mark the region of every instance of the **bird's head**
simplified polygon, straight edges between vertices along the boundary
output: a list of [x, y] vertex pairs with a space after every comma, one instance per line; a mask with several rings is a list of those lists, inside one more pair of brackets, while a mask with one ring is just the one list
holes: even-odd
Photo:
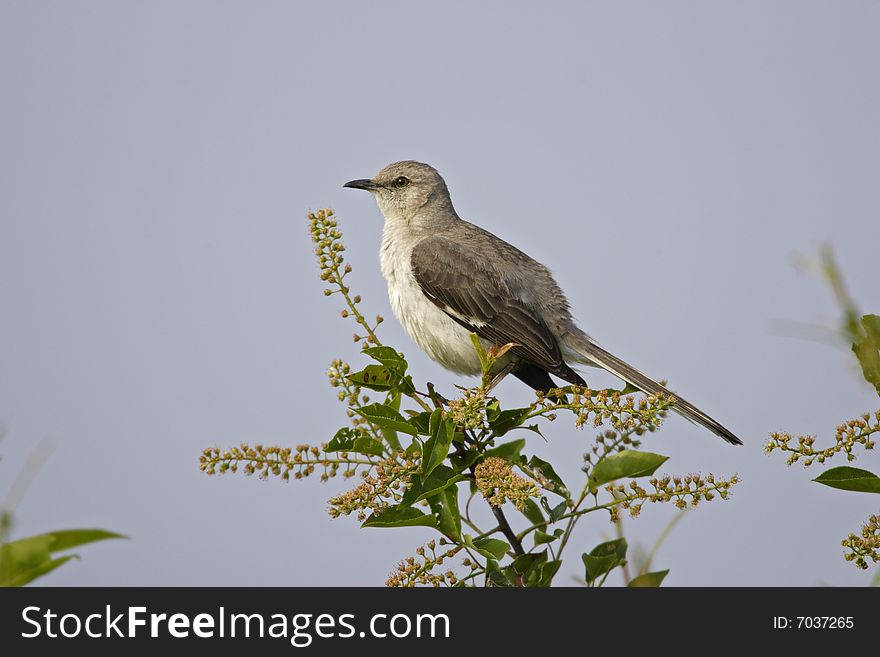
[[377, 173], [373, 178], [353, 180], [345, 183], [344, 187], [367, 190], [373, 194], [381, 211], [387, 220], [409, 223], [418, 218], [430, 219], [425, 211], [435, 209], [439, 211], [438, 216], [454, 215], [446, 183], [437, 171], [429, 165], [414, 161], [401, 161], [390, 164]]

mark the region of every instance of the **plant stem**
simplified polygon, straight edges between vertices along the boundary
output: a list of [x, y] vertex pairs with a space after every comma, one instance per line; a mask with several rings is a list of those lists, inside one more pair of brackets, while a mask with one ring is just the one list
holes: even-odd
[[651, 565], [654, 557], [661, 546], [677, 523], [682, 519], [687, 512], [687, 510], [680, 510], [672, 520], [668, 523], [659, 536], [654, 544], [640, 570], [639, 574], [644, 574], [650, 571]]
[[357, 308], [349, 293], [350, 289], [344, 283], [345, 274], [339, 271], [339, 266], [333, 259], [331, 268], [335, 277], [335, 282], [347, 305], [352, 314], [355, 318], [356, 322], [362, 326], [368, 334], [369, 341], [376, 345], [382, 345], [375, 333], [360, 311]]
[[500, 529], [511, 544], [514, 551], [517, 555], [522, 555], [525, 553], [520, 539], [513, 531], [506, 518], [501, 508], [490, 504], [493, 513], [498, 521]]
[[[578, 510], [574, 510], [561, 516], [557, 521], [567, 519], [577, 518], [591, 512], [602, 510], [621, 504], [626, 501], [634, 501], [638, 499], [651, 500], [654, 494], [649, 494], [648, 497], [640, 497], [637, 495], [627, 495], [622, 497], [616, 498], [609, 502]], [[517, 535], [517, 539], [522, 540], [529, 534], [547, 524], [548, 523], [541, 523], [528, 528]], [[713, 485], [706, 488], [709, 491], [721, 491], [722, 489], [717, 485]], [[557, 553], [558, 556], [562, 551], [562, 544]]]
[[[609, 455], [614, 453], [617, 448], [624, 440], [630, 436], [632, 432], [621, 432], [615, 440], [610, 444], [605, 446], [604, 450], [596, 465]], [[563, 551], [573, 531], [573, 528], [580, 516], [574, 514], [568, 522], [559, 547], [558, 552], [560, 558]], [[589, 493], [590, 475], [591, 470], [587, 473], [587, 477], [579, 497], [573, 508], [573, 512], [577, 512], [583, 502]]]

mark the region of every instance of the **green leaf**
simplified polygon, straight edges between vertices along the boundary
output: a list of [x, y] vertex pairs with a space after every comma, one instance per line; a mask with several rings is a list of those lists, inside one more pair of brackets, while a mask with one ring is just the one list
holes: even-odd
[[496, 436], [500, 437], [512, 429], [520, 426], [528, 417], [533, 409], [529, 407], [501, 411], [495, 415], [494, 419], [486, 417], [489, 419], [489, 426]]
[[568, 506], [565, 499], [554, 507], [551, 508], [545, 497], [541, 497], [541, 505], [546, 512], [551, 522], [557, 522], [565, 513]]
[[473, 547], [479, 552], [485, 556], [490, 555], [498, 560], [503, 559], [506, 554], [511, 549], [509, 544], [504, 540], [488, 537], [474, 539], [472, 543]]
[[440, 463], [432, 472], [428, 477], [421, 482], [421, 492], [417, 500], [425, 499], [439, 493], [453, 485], [468, 478], [466, 476], [456, 472], [451, 468]]
[[366, 455], [382, 455], [384, 451], [382, 443], [366, 435], [362, 432], [355, 429], [347, 428], [341, 428], [334, 436], [327, 445], [325, 452], [354, 452]]
[[54, 570], [72, 559], [79, 559], [79, 555], [72, 554], [59, 558], [46, 560], [32, 567], [28, 567], [18, 570], [11, 579], [6, 580], [0, 579], [0, 586], [21, 587], [42, 576]]
[[381, 456], [384, 452], [384, 446], [380, 441], [364, 436], [356, 439], [350, 451], [370, 456]]
[[400, 380], [400, 376], [397, 372], [382, 365], [368, 365], [359, 372], [349, 374], [346, 378], [357, 386], [381, 391], [390, 390], [395, 387]]
[[540, 573], [537, 579], [536, 585], [540, 587], [550, 586], [553, 578], [561, 566], [561, 560], [555, 560], [544, 563], [540, 568]]
[[456, 542], [461, 542], [461, 520], [458, 502], [458, 486], [450, 486], [438, 494], [428, 499], [429, 503], [437, 521], [437, 528], [444, 534]]
[[880, 393], [880, 315], [863, 315], [860, 320], [863, 331], [852, 345], [852, 350], [856, 356], [861, 366], [864, 378]]
[[499, 445], [490, 449], [485, 452], [485, 457], [495, 457], [502, 458], [511, 463], [518, 463], [521, 450], [522, 450], [526, 443], [525, 439], [518, 439], [513, 441]]
[[362, 432], [347, 427], [343, 427], [337, 431], [333, 437], [328, 443], [325, 449], [326, 452], [351, 451], [356, 439], [362, 436]]
[[858, 492], [880, 493], [880, 477], [867, 470], [845, 466], [839, 466], [828, 470], [819, 475], [814, 481], [836, 489]]
[[451, 454], [448, 458], [457, 471], [461, 472], [468, 468], [479, 459], [481, 455], [480, 452], [474, 449], [468, 449], [463, 452]]
[[532, 524], [542, 526], [546, 524], [546, 521], [542, 512], [538, 504], [532, 498], [527, 498], [522, 508], [517, 508]]
[[629, 547], [625, 538], [619, 538], [597, 545], [590, 553], [591, 555], [614, 554], [622, 562], [625, 558]]
[[409, 423], [414, 427], [415, 427], [419, 435], [430, 436], [430, 419], [432, 412], [430, 411], [424, 411], [409, 417]]
[[593, 548], [589, 553], [582, 554], [582, 558], [585, 568], [585, 580], [589, 583], [594, 582], [614, 568], [624, 564], [627, 548], [627, 541], [623, 538], [602, 543]]
[[652, 572], [639, 575], [631, 580], [627, 585], [629, 587], [660, 587], [663, 580], [669, 572], [668, 568], [667, 570]]
[[418, 437], [415, 437], [411, 442], [409, 446], [404, 450], [404, 454], [407, 458], [412, 459], [417, 458], [417, 455], [421, 455], [423, 446]]
[[561, 479], [556, 473], [550, 464], [536, 456], [532, 456], [528, 462], [529, 468], [537, 472], [556, 486], [555, 493], [567, 497], [567, 488]]
[[408, 395], [413, 395], [416, 391], [416, 389], [411, 376], [407, 375], [401, 378], [397, 386], [400, 391], [401, 392]]
[[623, 478], [648, 476], [654, 473], [669, 457], [657, 454], [632, 450], [625, 450], [606, 457], [599, 461], [593, 469], [590, 476], [590, 488], [595, 489], [604, 484]]
[[880, 349], [880, 315], [872, 314], [862, 316], [861, 321], [863, 327], [866, 333]]
[[482, 344], [477, 334], [472, 332], [470, 335], [472, 344], [475, 351], [476, 352], [481, 365], [481, 370], [484, 376], [488, 374], [489, 364], [488, 356], [482, 346]]
[[432, 414], [430, 420], [430, 438], [425, 441], [422, 464], [422, 481], [426, 479], [436, 467], [442, 463], [448, 454], [454, 434], [455, 427], [451, 420], [443, 418], [441, 409], [436, 409]]
[[54, 539], [50, 546], [50, 552], [55, 553], [90, 543], [112, 539], [127, 539], [128, 537], [124, 535], [99, 529], [76, 529], [72, 530], [64, 530], [56, 531], [41, 535], [42, 536], [52, 537]]
[[495, 587], [512, 587], [514, 583], [507, 573], [503, 569], [502, 570], [495, 559], [488, 559], [486, 565], [487, 578]]
[[467, 477], [461, 474], [453, 474], [447, 480], [445, 473], [440, 476], [436, 476], [440, 468], [446, 468], [447, 471], [452, 469], [442, 465], [437, 467], [428, 479], [422, 483], [422, 491], [416, 501], [425, 500], [438, 494], [461, 481], [466, 481]]
[[458, 473], [448, 466], [441, 464], [435, 468], [431, 475], [422, 482], [413, 477], [410, 486], [404, 494], [401, 504], [410, 505], [433, 496], [441, 492], [451, 486], [468, 478], [464, 475]]
[[386, 404], [376, 403], [362, 407], [352, 409], [369, 422], [380, 428], [385, 428], [415, 436], [418, 433], [416, 428], [402, 417], [399, 412]]
[[[0, 585], [11, 586], [19, 586], [30, 581], [40, 574], [39, 567], [51, 559], [49, 547], [54, 539], [49, 535], [40, 535], [7, 543], [0, 546]], [[36, 573], [32, 577], [30, 573]]]
[[536, 546], [538, 545], [550, 543], [558, 539], [564, 532], [562, 528], [556, 530], [553, 534], [549, 534], [540, 530], [536, 530], [534, 533], [534, 541]]
[[38, 535], [3, 544], [0, 548], [0, 586], [22, 586], [55, 569], [73, 558], [78, 558], [78, 555], [68, 555], [58, 558], [52, 558], [53, 553], [90, 543], [111, 538], [126, 538], [120, 534], [94, 529], [81, 529], [77, 530], [66, 530]]
[[490, 423], [501, 413], [500, 402], [496, 397], [487, 397], [484, 404], [487, 419]]
[[426, 526], [433, 527], [437, 526], [437, 522], [434, 516], [423, 513], [412, 507], [402, 508], [398, 506], [391, 506], [379, 512], [375, 512], [363, 522], [362, 527], [395, 527], [418, 526]]
[[512, 565], [513, 571], [521, 575], [523, 582], [526, 586], [535, 586], [540, 579], [541, 571], [541, 567], [547, 560], [547, 550], [537, 553], [528, 553], [518, 556], [513, 560]]
[[516, 557], [510, 567], [512, 572], [520, 575], [524, 586], [531, 587], [542, 587], [550, 585], [561, 564], [560, 560], [547, 561], [547, 550], [537, 553], [529, 553]]
[[[400, 451], [402, 447], [396, 430], [388, 428], [382, 427], [380, 431], [385, 441], [393, 450]], [[400, 391], [396, 390], [389, 393], [385, 403], [389, 407], [399, 412], [401, 403], [401, 395]]]
[[511, 548], [509, 544], [503, 540], [489, 537], [473, 539], [470, 535], [464, 533], [463, 539], [464, 544], [472, 548], [482, 556], [490, 559], [501, 560]]
[[406, 373], [408, 366], [407, 362], [401, 353], [390, 347], [386, 346], [375, 346], [363, 350], [363, 353], [367, 355], [386, 367], [392, 370], [401, 376]]
[[614, 568], [619, 564], [618, 559], [613, 555], [601, 557], [596, 557], [583, 553], [582, 558], [585, 568], [585, 581], [591, 583], [595, 581], [600, 577]]
[[518, 428], [527, 430], [537, 434], [543, 438], [544, 438], [543, 434], [537, 424], [532, 424], [530, 425], [520, 425]]

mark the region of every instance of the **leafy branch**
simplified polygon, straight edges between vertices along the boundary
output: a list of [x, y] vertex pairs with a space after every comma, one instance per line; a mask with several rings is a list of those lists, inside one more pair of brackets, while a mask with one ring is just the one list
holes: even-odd
[[59, 530], [9, 541], [13, 526], [13, 511], [46, 454], [45, 450], [38, 449], [34, 451], [24, 469], [14, 478], [11, 488], [0, 506], [0, 587], [23, 586], [51, 572], [72, 560], [79, 559], [79, 555], [68, 551], [90, 543], [117, 538], [128, 538], [123, 535], [100, 529], [81, 529]]
[[[483, 373], [477, 386], [457, 388], [457, 394], [448, 399], [427, 383], [426, 390], [416, 388], [404, 355], [381, 342], [376, 332], [383, 319], [368, 321], [360, 309], [361, 297], [352, 293], [346, 279], [353, 271], [342, 255], [345, 250], [337, 221], [330, 209], [309, 213], [310, 231], [327, 297], [342, 297], [341, 317], [354, 320], [361, 329], [353, 338], [361, 346], [359, 370], [336, 358], [327, 373], [349, 420], [328, 442], [291, 448], [245, 444], [227, 449], [214, 447], [204, 450], [199, 466], [207, 474], [242, 473], [262, 478], [299, 479], [319, 472], [323, 482], [337, 476], [361, 478], [357, 486], [330, 499], [331, 517], [354, 515], [364, 527], [430, 527], [442, 535], [399, 563], [386, 582], [390, 586], [475, 586], [546, 586], [552, 583], [577, 522], [590, 512], [605, 511], [613, 522], [623, 508], [636, 518], [644, 504], [671, 503], [681, 508], [727, 496], [739, 478], [717, 479], [712, 475], [654, 476], [667, 457], [639, 450], [643, 438], [660, 427], [673, 401], [661, 395], [636, 396], [622, 390], [568, 386], [537, 396], [528, 407], [504, 408], [493, 394], [495, 363], [511, 345], [496, 345], [488, 349], [472, 335]], [[583, 457], [584, 482], [575, 496], [550, 463], [528, 453], [527, 439], [516, 432], [541, 433], [540, 424], [553, 421], [569, 413], [576, 428], [594, 427], [602, 429]], [[600, 586], [609, 571], [626, 563], [626, 543], [621, 539], [610, 548], [604, 543], [583, 555], [586, 583]], [[495, 523], [487, 527], [471, 513], [471, 504], [480, 499], [490, 510]], [[659, 585], [666, 571], [640, 575], [642, 585]], [[458, 505], [462, 488], [471, 490], [463, 512]], [[636, 483], [647, 477], [646, 487]]]
[[[862, 315], [848, 293], [841, 273], [828, 246], [821, 250], [820, 271], [830, 287], [841, 312], [839, 333], [851, 346], [864, 378], [880, 395], [880, 315]], [[835, 444], [818, 450], [814, 447], [815, 435], [799, 435], [796, 439], [788, 432], [773, 432], [764, 447], [767, 454], [777, 451], [790, 453], [785, 464], [790, 465], [800, 461], [806, 468], [816, 463], [822, 464], [839, 453], [845, 453], [848, 461], [855, 460], [854, 446], [860, 445], [867, 451], [873, 450], [876, 444], [874, 439], [880, 432], [880, 410], [848, 421], [836, 427]], [[863, 570], [868, 568], [868, 558], [875, 563], [880, 561], [880, 516], [872, 515], [863, 526], [860, 536], [852, 533], [840, 543], [845, 549], [844, 558]], [[854, 492], [880, 493], [880, 477], [870, 471], [849, 466], [838, 466], [825, 471], [813, 480], [829, 487]]]

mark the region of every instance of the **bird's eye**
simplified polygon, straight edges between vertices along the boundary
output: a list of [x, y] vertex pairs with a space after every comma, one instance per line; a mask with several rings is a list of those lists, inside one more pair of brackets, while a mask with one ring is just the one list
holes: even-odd
[[404, 187], [408, 185], [410, 181], [407, 177], [403, 176], [399, 176], [399, 177], [395, 179], [394, 183], [396, 187]]

